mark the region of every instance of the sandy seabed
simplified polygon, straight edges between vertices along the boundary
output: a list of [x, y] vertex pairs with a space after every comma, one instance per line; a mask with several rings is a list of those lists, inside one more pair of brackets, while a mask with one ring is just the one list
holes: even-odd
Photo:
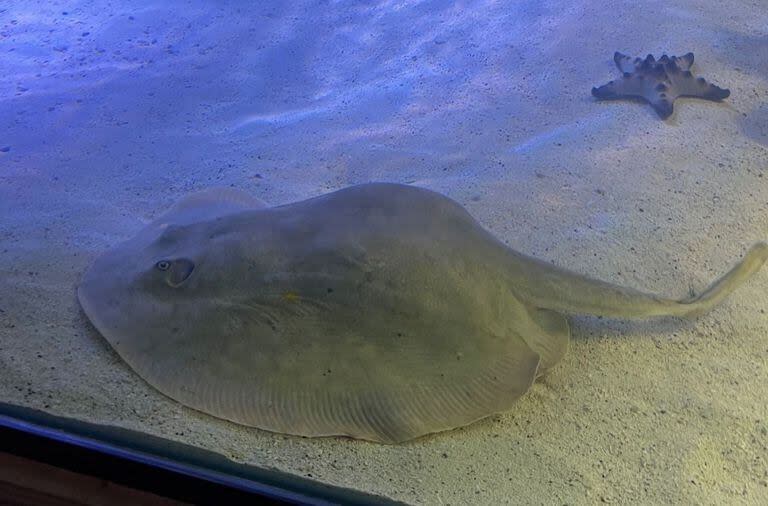
[[[440, 191], [462, 203], [488, 228], [515, 249], [592, 276], [676, 297], [698, 290], [729, 267], [755, 241], [768, 239], [768, 10], [763, 1], [661, 1], [377, 2], [265, 2], [51, 2], [5, 1], [0, 12], [0, 400], [82, 420], [134, 429], [218, 452], [232, 459], [419, 504], [592, 504], [599, 501], [638, 504], [768, 504], [768, 272], [763, 271], [712, 312], [690, 323], [671, 319], [637, 322], [574, 318], [572, 347], [563, 362], [508, 411], [461, 429], [393, 447], [337, 438], [313, 439], [277, 435], [224, 422], [183, 407], [153, 390], [126, 366], [87, 323], [74, 297], [78, 279], [96, 255], [131, 235], [183, 194], [212, 185], [234, 185], [277, 205], [366, 181], [407, 182]], [[694, 72], [732, 92], [724, 103], [681, 98], [671, 119], [662, 122], [647, 104], [594, 101], [589, 90], [619, 76], [611, 58], [615, 50], [634, 55], [695, 52]]]

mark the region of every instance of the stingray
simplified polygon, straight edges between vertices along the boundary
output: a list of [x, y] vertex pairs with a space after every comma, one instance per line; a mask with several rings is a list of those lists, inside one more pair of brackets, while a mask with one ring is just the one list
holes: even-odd
[[690, 52], [680, 57], [663, 55], [658, 61], [649, 53], [645, 59], [637, 58], [633, 59], [616, 51], [613, 60], [623, 75], [620, 80], [611, 81], [603, 86], [592, 88], [592, 95], [599, 99], [639, 98], [649, 102], [663, 120], [672, 115], [674, 102], [679, 96], [695, 97], [715, 101], [719, 101], [729, 96], [730, 91], [709, 83], [703, 77], [694, 77], [690, 69], [694, 60], [694, 54]]
[[458, 427], [506, 410], [564, 356], [570, 339], [566, 314], [589, 314], [620, 318], [663, 316], [691, 317], [707, 311], [760, 268], [768, 256], [768, 244], [756, 243], [741, 262], [699, 295], [679, 301], [596, 280], [514, 251], [493, 236], [456, 202], [430, 190], [399, 184], [374, 183], [355, 186], [274, 208], [235, 189], [212, 189], [186, 197], [130, 239], [97, 258], [84, 275], [77, 292], [81, 306], [98, 331], [135, 372], [162, 393], [191, 408], [238, 423], [275, 432], [304, 436], [345, 436], [391, 444]]

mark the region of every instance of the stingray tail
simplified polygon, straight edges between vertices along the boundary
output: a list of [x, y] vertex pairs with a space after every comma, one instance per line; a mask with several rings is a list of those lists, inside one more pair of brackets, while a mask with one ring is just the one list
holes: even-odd
[[682, 300], [676, 303], [677, 311], [675, 316], [695, 317], [707, 312], [719, 303], [745, 281], [758, 271], [768, 259], [768, 243], [762, 242], [753, 245], [742, 260], [734, 265], [730, 270], [712, 283], [699, 295], [691, 298]]
[[532, 302], [539, 307], [570, 313], [595, 315], [619, 318], [642, 318], [656, 316], [673, 316], [693, 318], [710, 310], [759, 270], [768, 258], [768, 243], [762, 242], [753, 245], [748, 251], [744, 258], [697, 296], [679, 300], [670, 299], [628, 288], [592, 279], [571, 272], [561, 272], [549, 282], [539, 283], [532, 294]]

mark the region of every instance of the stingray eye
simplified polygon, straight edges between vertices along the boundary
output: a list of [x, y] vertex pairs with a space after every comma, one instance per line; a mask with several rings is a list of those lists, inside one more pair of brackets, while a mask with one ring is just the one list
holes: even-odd
[[165, 260], [161, 260], [156, 263], [156, 268], [161, 271], [166, 271], [171, 267], [171, 263], [169, 261]]

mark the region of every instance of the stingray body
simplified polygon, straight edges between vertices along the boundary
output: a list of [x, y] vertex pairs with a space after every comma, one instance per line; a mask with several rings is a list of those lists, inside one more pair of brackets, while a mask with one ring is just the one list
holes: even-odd
[[586, 313], [618, 317], [687, 316], [707, 310], [760, 267], [768, 255], [766, 244], [755, 245], [740, 263], [697, 298], [679, 302], [585, 277], [511, 250], [480, 226], [459, 204], [437, 193], [404, 185], [375, 183], [355, 186], [289, 205], [270, 207], [235, 190], [211, 190], [185, 198], [134, 237], [98, 258], [83, 278], [77, 294], [86, 314], [118, 354], [149, 384], [183, 404], [224, 419], [277, 432], [308, 436], [340, 435], [392, 443], [464, 425], [507, 408], [529, 388], [536, 377], [554, 365], [568, 349], [569, 329], [563, 313]]

